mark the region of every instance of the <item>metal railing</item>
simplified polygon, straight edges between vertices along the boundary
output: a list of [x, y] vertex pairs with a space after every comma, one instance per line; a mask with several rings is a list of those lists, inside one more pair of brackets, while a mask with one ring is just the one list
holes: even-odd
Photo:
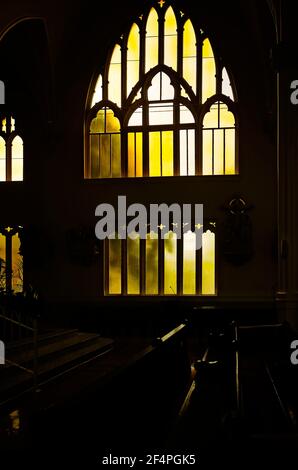
[[[5, 345], [5, 363], [18, 368], [31, 375], [34, 381], [34, 387], [37, 387], [38, 365], [38, 325], [37, 318], [26, 315], [23, 312], [8, 305], [0, 305], [0, 337]], [[25, 345], [28, 338], [28, 344], [30, 344], [31, 336], [33, 340], [33, 360], [32, 367], [27, 367], [23, 364], [9, 358], [10, 350], [14, 347], [21, 346], [23, 340]]]

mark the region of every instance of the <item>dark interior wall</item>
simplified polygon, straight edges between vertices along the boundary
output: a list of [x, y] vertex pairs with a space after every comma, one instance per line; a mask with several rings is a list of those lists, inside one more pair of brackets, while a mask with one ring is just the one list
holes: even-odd
[[[277, 268], [275, 255], [276, 219], [275, 94], [275, 75], [270, 60], [270, 48], [274, 43], [273, 24], [265, 3], [257, 0], [202, 3], [199, 9], [197, 3], [180, 0], [181, 8], [190, 14], [195, 24], [199, 24], [209, 35], [215, 50], [223, 59], [235, 81], [239, 104], [240, 174], [236, 176], [105, 180], [83, 180], [84, 134], [84, 119], [89, 91], [95, 72], [104, 65], [109, 50], [117, 39], [130, 25], [134, 17], [143, 11], [139, 1], [113, 3], [105, 2], [62, 1], [58, 2], [48, 1], [35, 2], [14, 0], [1, 9], [0, 30], [3, 36], [0, 45], [1, 77], [8, 85], [7, 106], [16, 107], [20, 117], [19, 124], [23, 129], [25, 145], [25, 183], [0, 183], [0, 199], [6, 202], [0, 206], [4, 222], [30, 225], [31, 244], [36, 256], [27, 268], [27, 278], [49, 301], [95, 301], [100, 297], [99, 253], [90, 266], [75, 265], [68, 260], [67, 233], [70, 229], [86, 226], [93, 228], [95, 224], [94, 209], [101, 202], [116, 202], [117, 195], [126, 194], [129, 202], [170, 202], [203, 203], [205, 217], [214, 218], [220, 228], [226, 214], [223, 209], [234, 195], [240, 195], [253, 207], [250, 212], [254, 236], [254, 257], [240, 268], [228, 264], [218, 249], [218, 298], [230, 300], [236, 299], [271, 300], [275, 293]], [[9, 28], [12, 23], [26, 17], [41, 19], [24, 21]], [[27, 91], [19, 92], [25, 82]]]

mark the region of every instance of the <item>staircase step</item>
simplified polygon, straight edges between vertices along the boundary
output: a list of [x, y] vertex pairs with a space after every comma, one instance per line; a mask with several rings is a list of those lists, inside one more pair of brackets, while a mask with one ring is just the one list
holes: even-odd
[[[76, 329], [57, 329], [53, 330], [49, 330], [38, 335], [38, 345], [43, 344], [47, 344], [53, 341], [71, 336], [79, 331]], [[34, 344], [33, 334], [28, 337], [17, 340], [10, 342], [6, 345], [6, 353], [21, 351], [19, 352], [23, 352], [27, 349], [30, 349]]]
[[[52, 358], [57, 354], [63, 353], [69, 350], [72, 350], [78, 347], [83, 346], [87, 343], [91, 342], [99, 338], [99, 334], [93, 334], [76, 332], [66, 337], [58, 337], [54, 339], [55, 340], [47, 344], [39, 344], [38, 351], [38, 356], [40, 364], [47, 356], [51, 355]], [[33, 361], [34, 357], [34, 350], [32, 346], [31, 348], [26, 351], [19, 351], [13, 354], [6, 353], [6, 359], [22, 365], [26, 367]], [[8, 364], [4, 368], [4, 370], [13, 367]]]
[[[86, 360], [94, 358], [110, 349], [113, 345], [114, 341], [108, 338], [103, 338], [96, 334], [80, 333], [76, 333], [73, 341], [67, 341], [67, 345], [63, 348], [61, 343], [54, 348], [52, 347], [52, 352], [47, 351], [42, 358], [38, 360], [38, 381], [44, 381], [60, 373], [64, 372], [73, 366], [77, 366]], [[10, 397], [22, 392], [33, 385], [33, 377], [28, 373], [16, 367], [11, 366], [5, 375], [5, 370], [1, 373], [0, 392], [0, 401], [2, 402]]]

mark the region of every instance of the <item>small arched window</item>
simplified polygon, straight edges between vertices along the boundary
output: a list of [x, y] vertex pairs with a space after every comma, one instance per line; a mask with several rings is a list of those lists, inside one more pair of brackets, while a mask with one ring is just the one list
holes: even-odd
[[[200, 28], [195, 29], [189, 17], [170, 2], [154, 2], [143, 14], [135, 19], [129, 31], [124, 34], [112, 49], [108, 60], [98, 77], [90, 101], [91, 105], [86, 122], [85, 177], [90, 178], [159, 176], [180, 176], [236, 174], [238, 170], [236, 136], [237, 132], [235, 94], [226, 67], [222, 66], [221, 60], [215, 56], [211, 41]], [[98, 118], [97, 114], [102, 109], [111, 109], [118, 121], [117, 130], [113, 132], [94, 130], [93, 120]], [[221, 115], [216, 125], [211, 121], [216, 105]], [[226, 123], [227, 112], [233, 116], [233, 125], [231, 119]], [[224, 106], [229, 109], [226, 113]]]
[[0, 144], [0, 181], [23, 181], [23, 163], [24, 159], [23, 142], [22, 138], [17, 134], [14, 117], [3, 117], [1, 121]]

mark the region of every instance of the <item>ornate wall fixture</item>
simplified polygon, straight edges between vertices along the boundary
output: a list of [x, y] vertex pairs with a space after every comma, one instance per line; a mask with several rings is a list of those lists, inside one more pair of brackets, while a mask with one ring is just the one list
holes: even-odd
[[253, 234], [252, 223], [248, 211], [254, 207], [247, 204], [243, 198], [239, 197], [234, 197], [224, 209], [226, 212], [226, 216], [222, 226], [221, 241], [221, 246], [222, 252], [227, 261], [235, 265], [241, 265], [247, 262], [252, 258], [254, 253], [253, 242]]

